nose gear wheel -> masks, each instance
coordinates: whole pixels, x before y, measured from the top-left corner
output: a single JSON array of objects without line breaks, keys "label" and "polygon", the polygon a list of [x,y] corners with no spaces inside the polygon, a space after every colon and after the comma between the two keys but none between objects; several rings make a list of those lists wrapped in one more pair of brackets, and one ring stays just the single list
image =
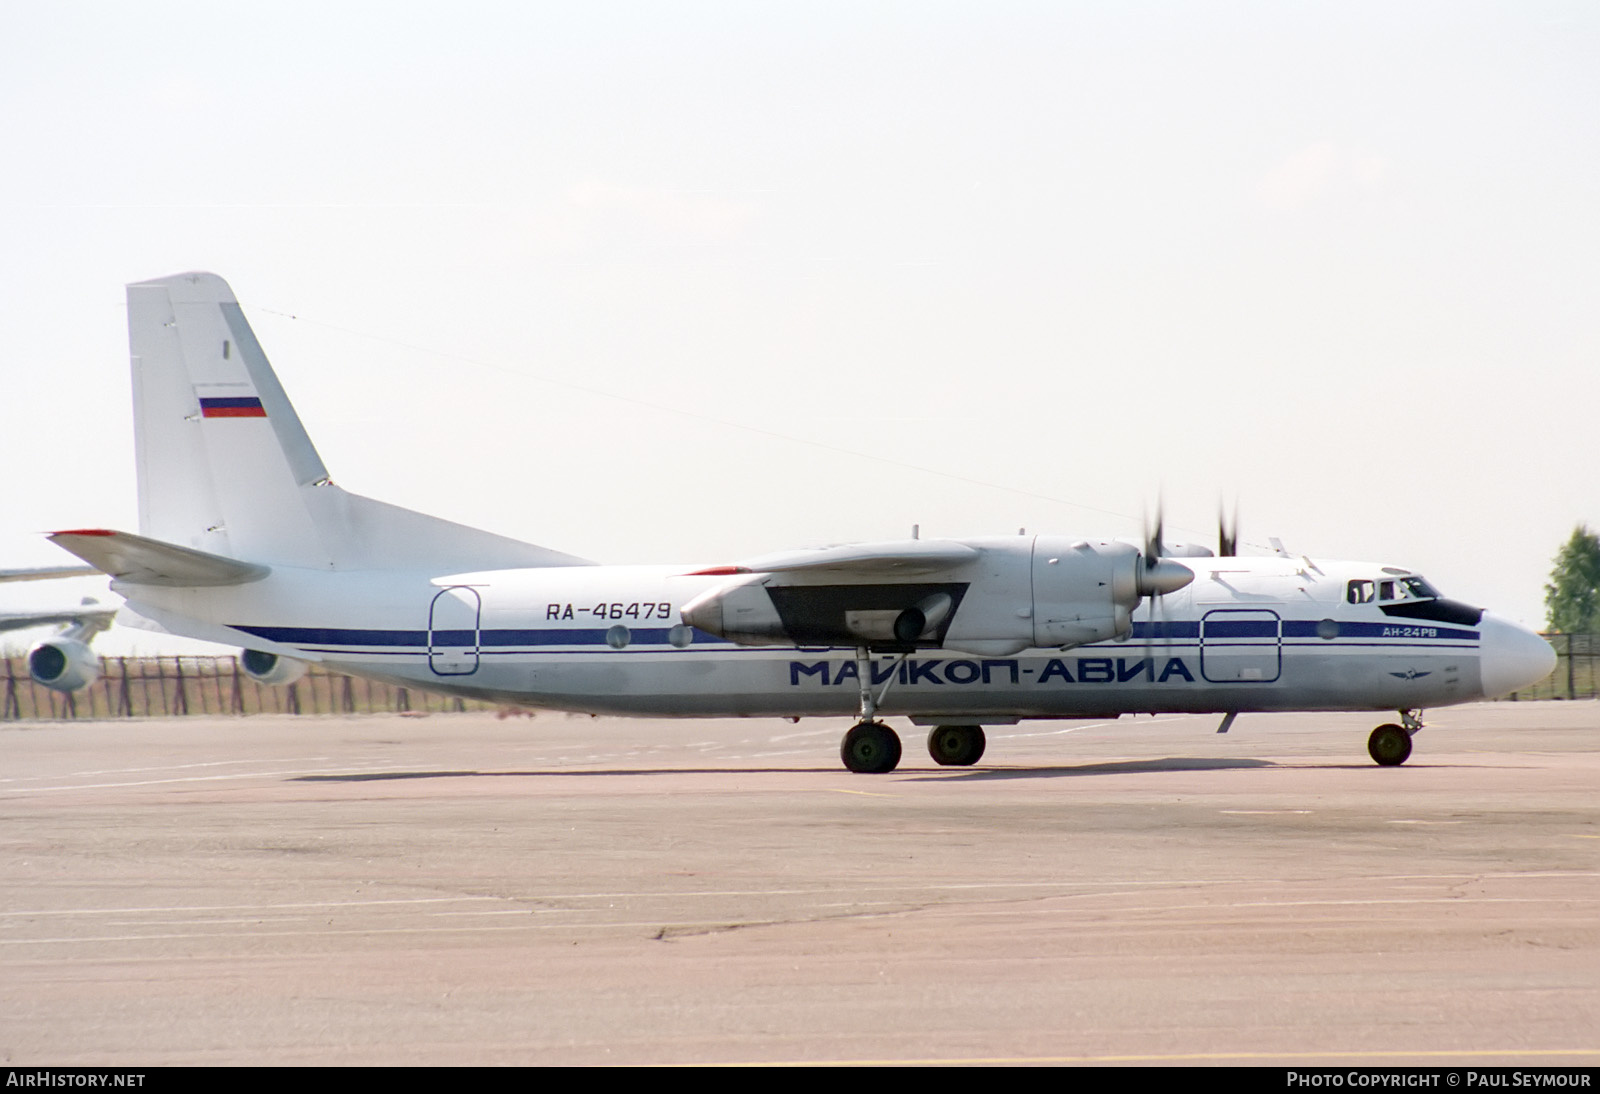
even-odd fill
[{"label": "nose gear wheel", "polygon": [[1393,724],[1385,724],[1374,729],[1369,737],[1368,746],[1369,754],[1376,763],[1383,766],[1397,766],[1405,762],[1412,750],[1411,735],[1401,726]]}]

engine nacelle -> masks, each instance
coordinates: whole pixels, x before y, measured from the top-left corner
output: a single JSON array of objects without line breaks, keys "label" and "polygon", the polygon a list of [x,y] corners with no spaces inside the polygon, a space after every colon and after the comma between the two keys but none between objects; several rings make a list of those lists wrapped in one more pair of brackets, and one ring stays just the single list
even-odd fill
[{"label": "engine nacelle", "polygon": [[680,614],[684,622],[700,630],[746,645],[784,645],[795,641],[786,629],[765,586],[769,578],[759,577],[713,589],[695,598],[683,607]]},{"label": "engine nacelle", "polygon": [[72,638],[59,638],[40,642],[32,647],[28,655],[29,672],[35,682],[57,691],[71,692],[92,684],[99,676],[99,660],[87,643]]},{"label": "engine nacelle", "polygon": [[1132,630],[1132,614],[1145,598],[1174,592],[1193,581],[1193,571],[1169,558],[1147,557],[1129,543],[1037,536],[965,541],[970,553],[945,567],[915,567],[918,559],[906,555],[907,575],[892,575],[900,547],[892,544],[874,565],[817,566],[755,574],[705,592],[681,608],[684,623],[740,644],[853,647],[906,651],[922,648],[940,648],[988,656],[1006,656],[1026,648],[1065,648],[1126,636]]},{"label": "engine nacelle", "polygon": [[1035,539],[1033,559],[1033,602],[1034,644],[1039,647],[1066,647],[1112,639],[1131,632],[1132,614],[1143,598],[1177,591],[1193,581],[1193,572],[1181,564],[1162,558],[1146,557],[1132,546],[1118,542],[1070,541],[1042,536]]},{"label": "engine nacelle", "polygon": [[294,683],[304,675],[308,667],[306,662],[272,653],[248,649],[241,652],[239,663],[246,676],[258,683],[266,685],[285,685]]}]

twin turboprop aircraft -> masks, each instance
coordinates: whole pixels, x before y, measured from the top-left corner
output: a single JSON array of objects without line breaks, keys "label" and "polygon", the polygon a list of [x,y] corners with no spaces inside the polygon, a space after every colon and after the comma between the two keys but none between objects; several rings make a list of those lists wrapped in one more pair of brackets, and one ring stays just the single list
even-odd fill
[{"label": "twin turboprop aircraft", "polygon": [[795,551],[718,566],[606,566],[346,493],[331,481],[226,282],[212,274],[188,273],[128,286],[141,533],[93,529],[59,532],[51,539],[112,577],[137,625],[245,648],[244,669],[261,682],[287,683],[313,661],[342,672],[468,697],[577,712],[669,716],[858,716],[840,751],[852,772],[893,771],[902,743],[881,718],[898,715],[931,727],[928,750],[940,765],[973,765],[985,752],[984,725],[1145,712],[1219,713],[1224,731],[1240,711],[1397,710],[1400,721],[1373,730],[1368,750],[1380,765],[1405,761],[1421,709],[1495,696],[1538,681],[1555,666],[1552,648],[1530,630],[1439,594],[1421,576],[1400,567],[1190,549],[1168,558],[1155,535],[1146,545],[1045,535],[868,543]]}]

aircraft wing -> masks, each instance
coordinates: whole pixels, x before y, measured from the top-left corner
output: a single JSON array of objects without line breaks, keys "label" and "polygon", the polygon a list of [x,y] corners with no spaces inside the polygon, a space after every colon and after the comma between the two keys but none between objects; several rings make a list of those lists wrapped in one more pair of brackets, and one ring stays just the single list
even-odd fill
[{"label": "aircraft wing", "polygon": [[96,631],[108,629],[119,609],[96,606],[81,606],[75,609],[44,610],[31,612],[0,612],[0,632],[9,631],[53,624],[66,624],[89,625]]},{"label": "aircraft wing", "polygon": [[96,576],[101,572],[89,566],[54,566],[17,569],[0,570],[0,582],[43,580],[82,576]]},{"label": "aircraft wing", "polygon": [[979,551],[969,545],[954,541],[924,540],[906,540],[864,544],[850,544],[777,553],[756,558],[731,567],[714,568],[703,573],[833,573],[842,577],[852,574],[878,577],[929,573],[949,568],[979,558]]},{"label": "aircraft wing", "polygon": [[[0,632],[5,632],[55,624],[65,624],[79,627],[85,634],[92,635],[110,627],[119,609],[105,606],[89,597],[79,604],[65,607],[53,606],[47,608],[15,611],[0,611]],[[0,570],[0,582],[33,581],[85,576],[100,576],[100,571],[88,566],[57,566]]]},{"label": "aircraft wing", "polygon": [[172,587],[221,586],[242,584],[262,579],[270,573],[269,567],[228,558],[124,532],[95,529],[56,532],[48,537],[51,541],[88,562],[97,570],[127,583]]}]

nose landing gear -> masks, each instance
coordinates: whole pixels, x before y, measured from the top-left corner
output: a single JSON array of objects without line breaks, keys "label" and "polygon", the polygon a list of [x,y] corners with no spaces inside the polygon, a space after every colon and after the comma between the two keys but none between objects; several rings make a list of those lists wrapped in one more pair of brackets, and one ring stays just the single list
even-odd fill
[{"label": "nose landing gear", "polygon": [[1412,735],[1423,727],[1415,711],[1398,711],[1403,724],[1384,724],[1373,730],[1368,739],[1368,751],[1373,760],[1381,766],[1397,766],[1404,763],[1412,751]]}]

